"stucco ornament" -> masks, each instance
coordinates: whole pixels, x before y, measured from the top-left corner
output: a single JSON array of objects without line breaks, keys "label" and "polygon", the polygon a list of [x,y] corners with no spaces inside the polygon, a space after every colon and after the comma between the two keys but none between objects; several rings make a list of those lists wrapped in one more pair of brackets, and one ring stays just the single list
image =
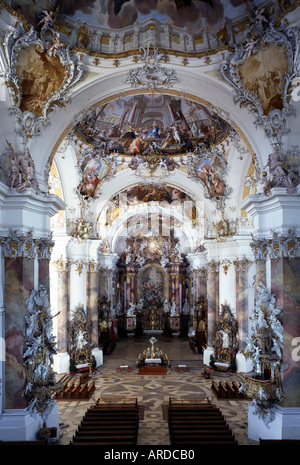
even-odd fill
[{"label": "stucco ornament", "polygon": [[[299,44],[300,36],[298,27],[287,27],[285,21],[281,23],[279,27],[265,17],[261,19],[260,15],[256,13],[245,30],[244,36],[245,42],[241,45],[235,46],[235,52],[226,52],[226,59],[220,69],[222,77],[235,89],[234,103],[247,107],[256,117],[254,124],[263,127],[267,136],[276,141],[283,135],[288,133],[287,119],[295,113],[292,105],[291,88],[295,83],[295,79],[298,75],[297,66],[299,55]],[[260,79],[256,78],[259,72]]]},{"label": "stucco ornament", "polygon": [[148,45],[147,49],[143,48],[140,49],[143,54],[136,57],[136,61],[141,61],[145,66],[130,70],[124,82],[130,85],[130,87],[136,88],[153,90],[159,88],[169,88],[174,86],[179,80],[174,70],[165,68],[161,66],[161,62],[165,59],[165,55],[159,52],[158,48],[153,49]]},{"label": "stucco ornament", "polygon": [[71,54],[68,48],[61,40],[58,32],[48,24],[39,34],[32,25],[26,29],[22,23],[18,22],[15,28],[11,28],[6,34],[3,43],[5,51],[7,65],[4,75],[5,81],[11,95],[13,104],[10,110],[17,120],[18,124],[18,134],[23,136],[25,140],[40,133],[42,127],[49,124],[49,114],[58,108],[63,107],[70,102],[70,89],[80,80],[82,73],[82,64],[79,53]]}]

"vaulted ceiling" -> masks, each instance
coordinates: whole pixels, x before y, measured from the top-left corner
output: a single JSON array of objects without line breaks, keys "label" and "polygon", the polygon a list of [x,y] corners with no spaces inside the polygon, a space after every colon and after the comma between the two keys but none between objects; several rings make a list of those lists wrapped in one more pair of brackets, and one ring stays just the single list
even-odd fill
[{"label": "vaulted ceiling", "polygon": [[[291,21],[297,2],[256,1],[190,0],[91,0],[87,2],[46,0],[37,3],[18,0],[11,0],[2,19],[2,29],[6,31],[6,54],[10,53],[9,74],[4,53],[1,58],[7,82],[21,82],[22,91],[16,111],[19,127],[17,131],[19,141],[28,146],[35,165],[42,192],[48,191],[48,174],[51,165],[51,191],[56,193],[66,201],[66,211],[53,221],[55,227],[67,227],[67,233],[72,234],[79,217],[93,224],[92,237],[109,238],[116,248],[125,221],[134,225],[151,205],[154,215],[167,215],[178,224],[186,222],[185,246],[194,251],[204,237],[214,237],[216,224],[225,219],[236,231],[252,223],[239,206],[243,198],[261,188],[261,174],[276,138],[267,136],[267,128],[257,122],[257,115],[237,99],[236,92],[242,88],[239,81],[234,82],[236,50],[243,51],[243,60],[251,55],[252,48],[248,51],[247,36],[262,40],[269,24],[279,26],[283,17]],[[132,193],[135,188],[138,194],[128,203],[125,216],[111,212],[119,195]],[[169,203],[171,192],[181,192],[196,211],[189,216],[182,217],[181,202]],[[285,103],[274,89],[276,98],[269,102],[264,94],[267,111],[282,109]],[[290,73],[287,60],[279,54],[277,59],[267,65]],[[290,134],[286,140],[290,146],[297,134],[292,121]],[[221,72],[226,62],[230,71],[230,79],[226,79],[226,72]],[[14,26],[19,30],[13,39],[9,32]],[[248,71],[254,62],[247,60]],[[243,67],[235,74],[240,77]],[[257,54],[261,63],[265,59]],[[24,29],[18,26],[19,19]]]}]

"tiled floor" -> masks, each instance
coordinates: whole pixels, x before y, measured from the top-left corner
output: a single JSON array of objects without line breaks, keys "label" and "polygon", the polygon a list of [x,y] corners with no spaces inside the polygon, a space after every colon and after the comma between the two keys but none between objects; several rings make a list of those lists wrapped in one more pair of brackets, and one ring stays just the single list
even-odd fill
[{"label": "tiled floor", "polygon": [[[137,398],[139,405],[144,406],[144,415],[139,424],[138,445],[170,445],[169,439],[168,424],[163,415],[164,408],[168,403],[170,397],[188,397],[207,396],[220,408],[240,445],[259,444],[247,438],[248,400],[218,400],[211,389],[211,380],[205,379],[202,375],[203,367],[202,356],[193,353],[186,340],[174,338],[168,342],[164,339],[157,337],[158,341],[156,346],[169,356],[171,363],[167,375],[147,376],[139,375],[136,366],[136,359],[143,350],[150,346],[149,341],[150,336],[144,336],[144,340],[136,341],[130,338],[118,341],[115,349],[111,355],[104,357],[104,363],[93,378],[97,387],[90,401],[58,401],[58,406],[60,418],[60,437],[59,444],[68,445],[87,408],[95,403],[99,397],[122,397]],[[217,382],[231,380],[242,380],[242,374],[212,372],[211,378]],[[133,368],[130,373],[117,373],[116,368],[122,364],[128,365]],[[179,364],[185,364],[190,367],[190,372],[182,373],[177,373],[174,368]]]}]

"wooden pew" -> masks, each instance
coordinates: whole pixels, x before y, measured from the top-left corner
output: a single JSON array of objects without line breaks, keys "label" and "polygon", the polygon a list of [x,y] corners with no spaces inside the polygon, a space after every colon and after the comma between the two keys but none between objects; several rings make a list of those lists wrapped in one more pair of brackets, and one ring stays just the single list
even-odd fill
[{"label": "wooden pew", "polygon": [[15,446],[19,446],[19,445],[23,446],[23,445],[27,446],[44,445],[48,445],[48,441],[46,439],[44,440],[27,440],[29,441],[23,440],[10,441],[2,440],[0,442],[0,446],[6,446],[4,445]]},{"label": "wooden pew", "polygon": [[259,445],[266,446],[295,446],[299,447],[300,445],[300,440],[294,439],[296,440],[288,439],[264,439],[260,438]]},{"label": "wooden pew", "polygon": [[228,397],[228,393],[226,388],[220,380],[219,384],[218,389],[219,387],[219,396],[222,398],[226,398]]},{"label": "wooden pew", "polygon": [[220,393],[219,395],[219,388],[215,381],[212,381],[211,388],[217,397],[219,397]]},{"label": "wooden pew", "polygon": [[81,383],[79,382],[78,384],[74,386],[70,393],[70,397],[73,398],[77,398],[81,387]]},{"label": "wooden pew", "polygon": [[246,394],[245,396],[242,392],[239,392],[239,391],[241,384],[241,382],[238,386],[236,381],[233,381],[232,384],[232,386],[235,392],[235,396],[238,398],[244,399],[246,398]]},{"label": "wooden pew", "polygon": [[206,379],[210,379],[210,370],[206,367],[205,366],[202,375],[203,373],[203,375]]},{"label": "wooden pew", "polygon": [[169,402],[168,416],[170,439],[171,445],[190,444],[211,444],[237,445],[237,442],[222,413],[218,407],[208,401],[191,403],[171,400]]},{"label": "wooden pew", "polygon": [[88,408],[70,444],[73,445],[120,445],[118,444],[136,445],[137,441],[139,418],[139,410],[136,398],[129,402],[110,399],[108,402],[98,399],[95,405]]},{"label": "wooden pew", "polygon": [[86,395],[88,388],[88,384],[86,381],[83,385],[82,384],[78,393],[78,398],[83,399],[85,399],[87,396]]},{"label": "wooden pew", "polygon": [[95,382],[93,382],[88,386],[87,393],[87,398],[90,398],[94,392],[95,390]]},{"label": "wooden pew", "polygon": [[226,381],[225,387],[227,391],[228,395],[228,397],[233,398],[237,397],[236,396],[236,392],[234,388],[227,382]]}]

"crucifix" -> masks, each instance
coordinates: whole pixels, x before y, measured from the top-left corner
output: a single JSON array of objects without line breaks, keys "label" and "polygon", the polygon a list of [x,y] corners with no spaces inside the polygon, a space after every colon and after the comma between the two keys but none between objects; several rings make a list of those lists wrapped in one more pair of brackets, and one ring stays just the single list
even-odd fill
[{"label": "crucifix", "polygon": [[155,358],[155,354],[154,345],[157,341],[158,340],[154,337],[151,337],[149,341],[150,342],[152,347],[151,348],[151,357],[154,358]]}]

